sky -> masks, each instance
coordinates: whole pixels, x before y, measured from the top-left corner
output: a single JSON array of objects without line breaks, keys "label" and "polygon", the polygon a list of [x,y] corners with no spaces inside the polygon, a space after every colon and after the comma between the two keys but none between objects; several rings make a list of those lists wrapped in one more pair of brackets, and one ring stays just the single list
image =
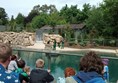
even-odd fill
[{"label": "sky", "polygon": [[88,3],[91,5],[94,5],[99,6],[97,5],[103,1],[104,0],[0,0],[0,7],[4,8],[10,19],[13,14],[15,18],[18,14],[19,13],[21,13],[25,16],[27,16],[29,12],[33,9],[33,7],[39,4],[40,5],[41,5],[47,4],[49,7],[50,4],[55,5],[58,10],[59,10],[63,7],[64,7],[66,3],[69,7],[72,5],[78,5],[78,8],[81,9],[82,9],[83,4]]}]

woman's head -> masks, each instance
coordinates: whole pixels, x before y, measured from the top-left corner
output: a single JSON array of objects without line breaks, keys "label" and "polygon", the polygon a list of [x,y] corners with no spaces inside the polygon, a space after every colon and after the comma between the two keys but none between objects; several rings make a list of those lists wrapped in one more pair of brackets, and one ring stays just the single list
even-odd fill
[{"label": "woman's head", "polygon": [[91,72],[91,71],[95,71],[100,74],[102,74],[103,68],[103,64],[101,59],[96,53],[91,51],[92,52],[90,52],[86,54],[85,53],[85,57],[84,55],[80,60],[80,71]]},{"label": "woman's head", "polygon": [[70,67],[67,67],[64,72],[65,73],[65,77],[67,77],[75,75],[75,73],[76,73],[74,69]]}]

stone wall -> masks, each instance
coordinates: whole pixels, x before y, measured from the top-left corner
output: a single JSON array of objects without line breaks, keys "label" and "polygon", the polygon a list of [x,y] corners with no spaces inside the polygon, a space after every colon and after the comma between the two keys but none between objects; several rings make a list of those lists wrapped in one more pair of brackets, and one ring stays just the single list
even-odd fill
[{"label": "stone wall", "polygon": [[0,42],[7,43],[11,45],[15,45],[26,46],[30,46],[34,45],[35,41],[35,34],[34,33],[24,32],[18,32],[20,33],[12,32],[0,32]]}]

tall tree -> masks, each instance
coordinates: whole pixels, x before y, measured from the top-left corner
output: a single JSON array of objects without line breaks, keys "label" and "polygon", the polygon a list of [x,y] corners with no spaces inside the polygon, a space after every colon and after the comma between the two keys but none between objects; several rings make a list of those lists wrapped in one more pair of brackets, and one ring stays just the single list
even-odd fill
[{"label": "tall tree", "polygon": [[4,8],[0,7],[0,25],[4,25],[8,23],[7,17],[7,13],[6,13]]},{"label": "tall tree", "polygon": [[25,17],[20,13],[19,13],[16,18],[15,21],[16,19],[16,25],[17,23],[16,27],[16,31],[20,31],[24,30],[24,19]]},{"label": "tall tree", "polygon": [[65,21],[72,24],[73,23],[78,23],[80,21],[77,21],[77,14],[79,13],[79,9],[77,9],[77,5],[73,5],[75,6],[71,5],[70,9],[67,4],[60,10],[60,15],[64,17],[62,18],[65,18],[67,20]]},{"label": "tall tree", "polygon": [[9,25],[11,29],[9,30],[14,31],[16,27],[16,22],[13,15],[12,16],[10,22],[9,20]]},{"label": "tall tree", "polygon": [[117,3],[118,5],[118,0],[104,0],[104,2],[101,6],[101,7],[103,10],[104,15],[104,19],[107,25],[109,25],[108,28],[106,26],[106,31],[109,31],[107,32],[111,34],[106,34],[113,37],[118,38],[118,7]]}]

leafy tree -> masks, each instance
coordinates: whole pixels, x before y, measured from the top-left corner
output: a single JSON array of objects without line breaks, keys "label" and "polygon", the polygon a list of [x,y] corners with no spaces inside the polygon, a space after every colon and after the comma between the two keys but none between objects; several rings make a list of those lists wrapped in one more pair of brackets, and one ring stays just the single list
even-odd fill
[{"label": "leafy tree", "polygon": [[17,23],[16,27],[16,31],[22,31],[24,28],[24,19],[25,17],[20,13],[19,13],[16,18],[15,21],[16,19],[16,25]]},{"label": "leafy tree", "polygon": [[19,24],[24,24],[24,16],[20,13],[19,13],[16,18],[16,23]]},{"label": "leafy tree", "polygon": [[39,6],[41,5],[38,5],[34,6],[33,10],[38,12],[39,14],[43,13],[44,14],[50,14],[56,12],[57,12],[57,10],[55,6],[56,5],[49,5],[49,6],[45,4],[46,5]]},{"label": "leafy tree", "polygon": [[49,19],[48,15],[46,14],[42,14],[38,16],[37,16],[34,18],[33,19],[31,23],[32,23],[32,26],[35,30],[36,29],[40,28],[48,23]]},{"label": "leafy tree", "polygon": [[64,16],[62,17],[65,18],[67,23],[71,23],[70,24],[74,23],[78,23],[77,18],[77,14],[79,13],[79,9],[77,9],[77,5],[73,6],[74,5],[71,5],[70,9],[66,3],[66,7],[65,5],[60,11],[60,16]]},{"label": "leafy tree", "polygon": [[25,17],[24,22],[25,27],[26,26],[28,22],[29,24],[35,16],[39,15],[39,13],[37,11],[33,10],[27,15],[29,16]]},{"label": "leafy tree", "polygon": [[71,39],[74,32],[72,28],[70,28],[70,24],[67,24],[65,30],[64,28],[64,33],[67,35],[65,37],[67,41],[71,41],[69,40]]},{"label": "leafy tree", "polygon": [[0,25],[6,25],[8,22],[7,17],[7,13],[6,13],[4,8],[0,7]]},{"label": "leafy tree", "polygon": [[9,30],[14,31],[16,28],[16,22],[13,15],[12,16],[10,22],[9,20],[9,25],[11,29]]},{"label": "leafy tree", "polygon": [[118,5],[118,0],[104,0],[104,2],[105,3],[101,4],[101,9],[102,7],[104,15],[104,19],[106,23],[108,26],[107,26],[105,31],[109,32],[105,35],[111,36],[117,38],[118,36],[118,17],[117,19],[118,15],[118,7],[117,3]]},{"label": "leafy tree", "polygon": [[81,12],[80,11],[81,17],[80,16],[81,19],[79,20],[84,21],[88,18],[88,14],[89,14],[91,8],[90,4],[86,4],[86,2],[83,6],[83,8]]},{"label": "leafy tree", "polygon": [[94,32],[90,30],[93,30],[97,32],[95,33],[93,33],[97,36],[95,37],[99,36],[103,36],[103,29],[105,28],[105,24],[103,19],[103,15],[102,11],[98,8],[93,7],[93,8],[91,12],[90,14],[89,12],[89,17],[86,21],[86,24],[88,29],[91,35],[91,32]]},{"label": "leafy tree", "polygon": [[66,24],[66,23],[65,19],[60,16],[58,12],[55,12],[49,15],[49,19],[48,26],[49,24],[52,28],[53,26],[53,33],[55,30],[55,26],[58,25]]},{"label": "leafy tree", "polygon": [[118,36],[118,31],[117,33],[118,29],[118,18],[115,17],[118,17],[118,4],[117,6],[118,2],[117,0],[111,0],[113,1],[109,0],[104,0],[104,3],[101,3],[99,7],[95,8],[97,7],[93,7],[91,10],[91,12],[89,12],[88,17],[88,19],[86,21],[87,28],[89,31],[90,33],[92,29],[93,30],[97,31],[96,32],[95,35],[99,37],[110,38],[117,38]]}]

